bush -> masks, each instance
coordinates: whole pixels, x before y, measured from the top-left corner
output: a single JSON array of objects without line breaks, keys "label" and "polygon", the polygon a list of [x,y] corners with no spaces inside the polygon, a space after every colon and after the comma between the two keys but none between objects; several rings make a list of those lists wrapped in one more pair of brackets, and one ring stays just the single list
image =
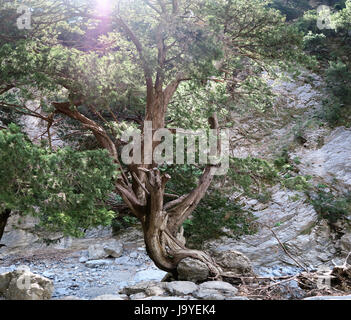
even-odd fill
[{"label": "bush", "polygon": [[115,213],[106,208],[106,199],[113,189],[113,180],[118,173],[115,164],[105,151],[99,150],[79,152],[66,148],[53,152],[47,149],[32,144],[16,125],[10,124],[8,130],[0,130],[0,211],[7,209],[20,212],[21,215],[30,214],[36,216],[40,219],[40,226],[45,227],[46,231],[62,232],[66,235],[81,236],[84,229],[101,225],[109,225]]},{"label": "bush", "polygon": [[[230,235],[236,238],[246,234],[252,234],[256,232],[255,218],[251,213],[242,209],[242,206],[236,203],[220,193],[219,191],[213,191],[205,197],[194,212],[191,219],[186,220],[183,226],[185,235],[188,241],[189,247],[200,248],[204,241],[217,238],[224,235]],[[225,229],[229,230],[228,234]]]},{"label": "bush", "polygon": [[[223,231],[223,228],[229,229],[233,237],[239,237],[245,234],[252,234],[255,230],[254,217],[250,212],[243,210],[241,205],[230,199],[229,195],[213,187],[207,191],[207,195],[202,199],[190,218],[185,221],[183,225],[186,238],[190,247],[199,248],[207,240],[219,237],[227,233]],[[177,165],[163,168],[163,170],[172,176],[166,186],[166,192],[181,195],[189,192],[196,187],[198,178],[202,175],[202,170],[194,166],[184,165]]]},{"label": "bush", "polygon": [[314,207],[316,211],[320,216],[321,219],[326,219],[330,225],[334,225],[338,221],[345,218],[351,214],[351,193],[346,194],[340,197],[337,197],[331,192],[323,186],[318,186],[317,191],[315,196],[311,198],[311,202]]},{"label": "bush", "polygon": [[347,66],[340,61],[336,62],[330,62],[329,68],[326,71],[326,80],[328,85],[328,89],[330,93],[330,98],[323,100],[323,107],[319,117],[328,122],[331,126],[344,125],[348,126],[351,109],[351,72]]}]

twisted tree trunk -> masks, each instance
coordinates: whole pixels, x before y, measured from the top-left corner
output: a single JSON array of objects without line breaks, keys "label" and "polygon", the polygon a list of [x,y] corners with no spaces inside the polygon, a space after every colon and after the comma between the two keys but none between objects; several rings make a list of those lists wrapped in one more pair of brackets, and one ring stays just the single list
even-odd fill
[{"label": "twisted tree trunk", "polygon": [[[120,167],[122,174],[116,182],[116,190],[134,215],[138,218],[142,225],[147,252],[150,257],[160,269],[177,274],[177,266],[181,260],[187,257],[198,259],[207,265],[213,277],[217,278],[221,273],[221,269],[208,255],[203,252],[186,248],[184,242],[178,236],[183,223],[194,210],[205,194],[217,169],[215,165],[207,165],[197,186],[193,191],[170,202],[164,203],[166,182],[172,177],[168,175],[161,175],[156,164],[132,164],[128,167],[130,178],[126,174],[119,161],[116,144],[101,125],[80,113],[77,108],[72,108],[70,102],[64,103],[53,103],[56,111],[78,121],[92,132],[102,147],[106,149],[114,160]],[[164,128],[164,122],[167,105],[176,89],[179,82],[173,82],[164,91],[160,89],[153,93],[147,104],[145,120],[152,121],[153,130]],[[219,134],[216,114],[209,118],[211,129],[216,129]],[[217,139],[217,150],[220,154],[220,139]],[[158,142],[152,142],[152,154],[158,143]]]},{"label": "twisted tree trunk", "polygon": [[179,235],[181,226],[183,222],[190,214],[196,206],[197,202],[201,199],[205,190],[204,184],[208,184],[211,179],[208,177],[206,181],[201,181],[198,188],[191,194],[184,196],[165,205],[163,204],[165,184],[170,177],[166,175],[161,176],[159,170],[156,168],[147,172],[148,178],[146,187],[149,192],[149,203],[145,217],[142,221],[147,252],[150,257],[160,269],[170,272],[176,277],[177,275],[177,266],[182,259],[189,257],[200,260],[207,265],[213,277],[218,277],[222,270],[217,266],[213,259],[203,252],[186,248],[184,241]]},{"label": "twisted tree trunk", "polygon": [[10,209],[6,209],[2,212],[0,212],[0,240],[1,240],[7,223],[9,216],[10,218],[11,211]]}]

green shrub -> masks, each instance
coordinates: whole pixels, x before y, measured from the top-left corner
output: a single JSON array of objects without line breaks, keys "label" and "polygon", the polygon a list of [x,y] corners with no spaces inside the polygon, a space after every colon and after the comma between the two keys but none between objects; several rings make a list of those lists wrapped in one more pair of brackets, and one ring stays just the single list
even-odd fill
[{"label": "green shrub", "polygon": [[331,192],[325,189],[325,186],[319,185],[317,188],[316,196],[311,198],[311,202],[321,219],[326,219],[331,225],[335,224],[339,220],[345,218],[351,214],[351,193],[346,194],[342,196],[337,197]]},{"label": "green shrub", "polygon": [[[225,234],[223,228],[229,229],[234,237],[239,237],[242,235],[255,232],[254,218],[252,214],[242,209],[242,206],[230,199],[229,195],[223,190],[219,190],[214,186],[208,190],[205,197],[202,199],[190,218],[185,221],[183,225],[185,233],[189,246],[198,248],[202,245],[204,241],[215,238]],[[172,179],[170,179],[166,186],[166,192],[181,195],[189,192],[196,187],[198,180],[202,173],[201,169],[194,166],[186,165],[177,165],[163,168],[164,171],[171,175]]]},{"label": "green shrub", "polygon": [[[200,204],[194,212],[191,219],[186,220],[183,225],[186,238],[190,247],[200,248],[204,241],[217,238],[223,235],[231,235],[236,238],[246,234],[252,234],[257,231],[254,216],[249,212],[242,209],[242,206],[236,203],[218,191],[212,191],[202,200]],[[227,233],[222,229],[229,229],[231,233]]]}]

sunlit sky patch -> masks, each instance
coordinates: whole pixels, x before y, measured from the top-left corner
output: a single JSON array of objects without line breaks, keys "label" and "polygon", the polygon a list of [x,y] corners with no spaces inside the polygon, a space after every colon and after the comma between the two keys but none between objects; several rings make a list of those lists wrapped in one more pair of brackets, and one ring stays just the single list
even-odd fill
[{"label": "sunlit sky patch", "polygon": [[96,0],[96,8],[99,13],[99,14],[103,15],[107,15],[111,13],[112,4],[110,3],[114,0]]}]

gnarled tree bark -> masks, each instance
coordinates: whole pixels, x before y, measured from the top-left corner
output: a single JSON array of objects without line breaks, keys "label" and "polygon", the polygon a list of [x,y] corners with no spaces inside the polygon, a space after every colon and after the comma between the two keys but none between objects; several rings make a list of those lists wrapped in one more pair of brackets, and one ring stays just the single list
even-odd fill
[{"label": "gnarled tree bark", "polygon": [[11,213],[11,210],[9,209],[5,209],[4,211],[0,212],[0,240],[1,240],[4,233],[4,232],[6,225]]},{"label": "gnarled tree bark", "polygon": [[[116,189],[133,214],[138,218],[142,225],[147,252],[150,257],[160,269],[177,274],[177,266],[181,260],[187,257],[198,259],[206,264],[214,277],[218,277],[221,273],[221,269],[212,258],[203,252],[186,248],[184,242],[180,239],[179,234],[182,225],[192,212],[205,194],[212,180],[217,167],[213,165],[209,165],[205,168],[197,186],[193,191],[174,200],[164,203],[166,182],[172,177],[168,175],[161,175],[156,164],[146,165],[131,164],[128,168],[131,174],[131,181],[124,175],[117,180]],[[117,149],[115,144],[102,126],[82,114],[75,108],[70,107],[70,103],[53,103],[56,111],[78,121],[92,132],[102,147],[109,151],[110,156],[119,164]],[[153,130],[164,127],[164,116],[165,106],[160,107],[165,98],[157,97],[150,110],[157,106],[158,116],[153,119]],[[219,129],[216,114],[208,119],[212,129]],[[220,142],[218,138],[218,152],[220,152]],[[156,113],[147,116],[152,119]],[[152,144],[154,149],[157,144]]]}]

